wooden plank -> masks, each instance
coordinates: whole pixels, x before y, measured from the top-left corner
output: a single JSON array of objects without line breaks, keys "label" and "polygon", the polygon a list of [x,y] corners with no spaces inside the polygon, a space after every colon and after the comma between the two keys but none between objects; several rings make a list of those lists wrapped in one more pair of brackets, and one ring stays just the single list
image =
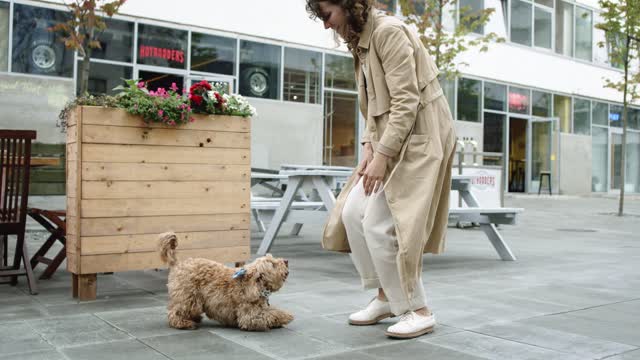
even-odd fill
[{"label": "wooden plank", "polygon": [[[158,233],[152,234],[111,236],[89,237],[81,237],[82,247],[81,255],[117,254],[158,251]],[[203,249],[238,246],[250,246],[250,230],[246,230],[199,232],[176,233],[178,237],[178,251],[193,249]]]},{"label": "wooden plank", "polygon": [[84,125],[83,130],[82,143],[117,144],[158,145],[167,146],[195,147],[216,148],[237,148],[250,149],[251,135],[246,132],[228,132],[196,130],[170,129],[158,128],[154,129],[135,127],[88,125]]},{"label": "wooden plank", "polygon": [[81,219],[81,234],[83,237],[88,236],[102,236],[118,234],[119,235],[157,233],[158,234],[165,231],[186,232],[215,231],[249,229],[250,225],[250,213],[236,214],[191,215],[169,216],[141,217],[97,218]]},{"label": "wooden plank", "polygon": [[83,165],[83,180],[108,181],[155,181],[159,180],[172,181],[238,181],[243,180],[250,181],[250,167],[246,165],[218,165],[196,164],[171,164],[165,163],[149,164],[127,163],[84,162]]},{"label": "wooden plank", "polygon": [[250,196],[250,186],[249,181],[239,182],[219,181],[205,182],[195,181],[191,182],[181,181],[146,181],[142,182],[126,181],[84,181],[82,185],[83,192],[82,199],[144,199],[199,198],[208,201],[217,201],[218,197],[231,196],[242,199]]},{"label": "wooden plank", "polygon": [[79,254],[67,252],[66,262],[67,266],[67,271],[76,274],[80,273],[80,271],[78,258],[80,257]]},{"label": "wooden plank", "polygon": [[84,162],[110,162],[133,163],[145,163],[212,164],[223,164],[246,165],[250,165],[250,149],[242,149],[204,148],[183,147],[138,145],[118,145],[96,144],[84,144],[82,147],[82,157]]},{"label": "wooden plank", "polygon": [[[81,265],[82,273],[88,274],[102,272],[112,272],[127,271],[160,268],[164,268],[167,266],[161,261],[158,251],[150,252],[118,254],[94,255],[81,256]],[[218,262],[224,263],[249,260],[250,256],[248,246],[236,246],[220,248],[183,250],[177,252],[178,259],[184,259],[194,257],[211,259]]]},{"label": "wooden plank", "polygon": [[91,274],[84,274],[78,275],[77,280],[77,291],[78,299],[82,301],[95,300],[97,293],[97,277],[95,272]]},{"label": "wooden plank", "polygon": [[67,133],[66,138],[66,144],[76,143],[78,139],[77,136],[77,125],[72,125],[74,126],[68,126],[66,130]]},{"label": "wooden plank", "polygon": [[79,250],[79,246],[80,242],[78,240],[78,236],[74,234],[67,233],[65,237],[66,239],[66,250],[67,254],[76,254],[80,252]]},{"label": "wooden plank", "polygon": [[[127,126],[136,126],[148,128],[175,128],[166,126],[159,124],[145,124],[141,117],[129,115],[124,109],[118,109],[87,106],[83,106],[83,123],[87,125]],[[180,125],[179,128],[189,130],[221,131],[240,132],[249,132],[250,128],[250,117],[228,116],[199,115],[194,115],[195,121],[191,123]]]},{"label": "wooden plank", "polygon": [[77,192],[78,176],[77,161],[68,161],[66,168],[66,193],[67,197],[77,198]]},{"label": "wooden plank", "polygon": [[78,159],[78,142],[74,143],[67,144],[66,149],[66,160],[69,161],[77,161]]},{"label": "wooden plank", "polygon": [[236,213],[249,212],[249,196],[244,199],[239,199],[234,196],[227,196],[226,194],[214,200],[191,199],[94,199],[82,200],[80,210],[83,218],[106,217],[147,216],[163,216],[179,214],[184,215],[226,214]]},{"label": "wooden plank", "polygon": [[71,197],[68,196],[66,200],[67,200],[67,216],[73,216],[77,217],[79,215],[78,212],[78,207],[77,198]]},{"label": "wooden plank", "polygon": [[74,108],[69,114],[69,118],[67,120],[67,126],[69,127],[77,124],[78,117],[81,111],[81,108],[79,107]]}]

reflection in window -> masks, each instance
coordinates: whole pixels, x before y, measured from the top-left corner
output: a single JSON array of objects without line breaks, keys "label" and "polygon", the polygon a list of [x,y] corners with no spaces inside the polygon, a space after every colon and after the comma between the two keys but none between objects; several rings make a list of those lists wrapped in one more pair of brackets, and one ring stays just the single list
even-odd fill
[{"label": "reflection in window", "polygon": [[535,10],[534,33],[534,44],[536,47],[540,47],[548,49],[552,49],[552,13],[536,6]]},{"label": "reflection in window", "polygon": [[193,32],[191,39],[191,70],[196,71],[221,74],[230,75],[235,75],[235,69],[237,45],[237,40],[235,39],[198,33]]},{"label": "reflection in window", "polygon": [[458,95],[457,102],[458,120],[466,121],[479,122],[481,121],[480,117],[481,113],[481,81],[470,79],[460,78],[458,81]]},{"label": "reflection in window", "polygon": [[590,135],[591,125],[590,117],[591,113],[591,104],[589,100],[579,99],[574,99],[574,121],[573,132],[576,134]]},{"label": "reflection in window", "polygon": [[15,4],[14,9],[12,49],[12,71],[17,72],[42,75],[73,77],[73,51],[67,50],[62,42],[57,40],[58,35],[46,29],[68,19],[65,12],[19,4]]},{"label": "reflection in window", "polygon": [[105,21],[107,28],[98,38],[101,48],[92,50],[91,58],[102,59],[125,62],[132,62],[133,39],[134,23],[107,18]]},{"label": "reflection in window", "polygon": [[484,89],[484,105],[485,109],[501,111],[506,111],[506,86],[504,85],[487,82],[485,82]]},{"label": "reflection in window", "polygon": [[532,5],[526,2],[519,0],[513,0],[511,6],[511,41],[517,43],[524,45],[531,46],[532,28],[531,18],[532,16]]},{"label": "reflection in window", "polygon": [[187,32],[180,30],[161,27],[144,24],[139,24],[138,29],[138,64],[150,65],[182,69],[186,69]]},{"label": "reflection in window", "polygon": [[640,109],[636,109],[632,108],[628,110],[629,116],[628,127],[632,129],[639,130],[640,130]]},{"label": "reflection in window", "polygon": [[513,87],[509,87],[509,111],[511,112],[523,114],[529,114],[530,102],[530,92],[528,89],[524,89]]},{"label": "reflection in window", "polygon": [[396,13],[396,1],[394,0],[375,0],[374,6],[378,8],[378,9],[394,14]]},{"label": "reflection in window", "polygon": [[571,132],[571,117],[572,111],[571,102],[571,98],[569,97],[558,95],[554,95],[554,116],[560,118],[560,131],[567,133]]},{"label": "reflection in window", "polygon": [[8,66],[9,26],[9,4],[5,2],[0,2],[0,72],[8,71]]},{"label": "reflection in window", "polygon": [[593,125],[597,125],[608,126],[609,122],[609,113],[608,104],[604,103],[594,102],[592,112],[592,121]]},{"label": "reflection in window", "polygon": [[574,17],[573,19],[574,12],[573,5],[562,0],[558,0],[556,5],[556,53],[568,56],[573,56],[573,35]]},{"label": "reflection in window", "polygon": [[[505,115],[485,112],[484,116],[483,135],[484,142],[483,145],[483,151],[487,152],[504,153],[504,131]],[[501,161],[499,157],[493,157],[483,156],[483,165],[500,165]]]},{"label": "reflection in window", "polygon": [[623,107],[618,105],[612,105],[610,106],[609,115],[609,122],[610,126],[615,127],[622,127],[622,121]]},{"label": "reflection in window", "polygon": [[330,54],[326,54],[325,59],[326,62],[325,67],[325,87],[330,88],[352,90],[356,90],[356,86],[354,74],[354,65],[352,57],[334,55]]},{"label": "reflection in window", "polygon": [[[132,78],[132,68],[129,66],[114,65],[110,64],[91,62],[90,69],[88,87],[88,92],[93,95],[105,94],[112,95],[116,94],[119,91],[113,91],[114,88],[120,85],[124,85],[123,79],[128,79]],[[80,81],[77,81],[77,87],[76,92],[79,92],[80,88]],[[80,70],[80,63],[78,63],[78,73]],[[78,79],[80,78],[80,74],[78,74]]]},{"label": "reflection in window", "polygon": [[356,141],[357,131],[356,133],[358,115],[357,106],[357,95],[330,91],[325,91],[325,104],[324,115],[325,119],[324,130],[324,138],[323,165],[355,167],[357,158],[356,146],[360,141]]},{"label": "reflection in window", "polygon": [[575,56],[580,59],[591,61],[592,59],[592,49],[593,45],[592,40],[592,31],[593,27],[592,16],[592,11],[580,7],[576,7],[575,40]]},{"label": "reflection in window", "polygon": [[[484,0],[460,0],[459,3],[460,12],[461,16],[467,16],[470,23],[478,21],[484,9]],[[472,32],[479,34],[484,34],[484,26],[479,26]],[[463,12],[463,9],[466,9],[466,12]]]},{"label": "reflection in window", "polygon": [[279,99],[280,80],[281,46],[271,45],[248,41],[242,41],[240,48],[240,95],[247,96],[272,99]]},{"label": "reflection in window", "polygon": [[308,103],[320,103],[320,73],[322,66],[322,54],[315,52],[305,50],[289,48],[285,48],[284,79],[284,100],[289,101]]},{"label": "reflection in window", "polygon": [[608,166],[608,137],[609,139],[608,129],[594,126],[592,129],[592,191],[597,192],[603,192],[607,191],[608,177],[607,164]]},{"label": "reflection in window", "polygon": [[532,113],[534,116],[545,117],[551,117],[551,94],[537,91],[532,91]]}]

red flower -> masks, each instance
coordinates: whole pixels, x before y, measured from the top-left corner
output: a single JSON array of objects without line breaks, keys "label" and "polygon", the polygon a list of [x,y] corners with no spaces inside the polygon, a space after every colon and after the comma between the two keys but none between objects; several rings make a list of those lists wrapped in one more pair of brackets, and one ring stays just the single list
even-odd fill
[{"label": "red flower", "polygon": [[198,95],[190,95],[190,100],[191,100],[198,106],[200,106],[202,104],[203,98],[202,96]]}]

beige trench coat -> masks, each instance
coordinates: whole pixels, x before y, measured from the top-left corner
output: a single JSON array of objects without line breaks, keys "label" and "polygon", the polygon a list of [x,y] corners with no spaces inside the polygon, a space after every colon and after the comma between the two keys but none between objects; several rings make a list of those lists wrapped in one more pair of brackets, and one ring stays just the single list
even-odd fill
[{"label": "beige trench coat", "polygon": [[[360,143],[371,142],[374,150],[390,156],[385,178],[385,194],[395,225],[399,249],[397,259],[403,290],[408,297],[412,296],[415,284],[422,270],[422,253],[438,253],[443,252],[448,216],[451,173],[456,137],[448,104],[437,79],[439,71],[416,34],[399,20],[372,10],[361,35],[358,47],[353,53],[359,89],[360,110],[366,119],[366,129]],[[357,181],[359,175],[354,172],[339,195],[323,229],[322,247],[328,250],[350,253],[349,245],[341,215],[348,194]],[[365,78],[361,69],[364,60],[367,74]]]}]

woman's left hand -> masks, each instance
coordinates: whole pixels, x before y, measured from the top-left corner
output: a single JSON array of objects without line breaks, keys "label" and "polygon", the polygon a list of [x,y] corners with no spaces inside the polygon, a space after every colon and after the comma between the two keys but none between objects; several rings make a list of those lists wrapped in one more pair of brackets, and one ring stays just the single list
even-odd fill
[{"label": "woman's left hand", "polygon": [[376,152],[374,156],[372,161],[368,165],[363,176],[363,186],[365,191],[365,195],[369,195],[372,193],[376,193],[383,185],[383,181],[386,170],[388,158],[386,155]]}]

